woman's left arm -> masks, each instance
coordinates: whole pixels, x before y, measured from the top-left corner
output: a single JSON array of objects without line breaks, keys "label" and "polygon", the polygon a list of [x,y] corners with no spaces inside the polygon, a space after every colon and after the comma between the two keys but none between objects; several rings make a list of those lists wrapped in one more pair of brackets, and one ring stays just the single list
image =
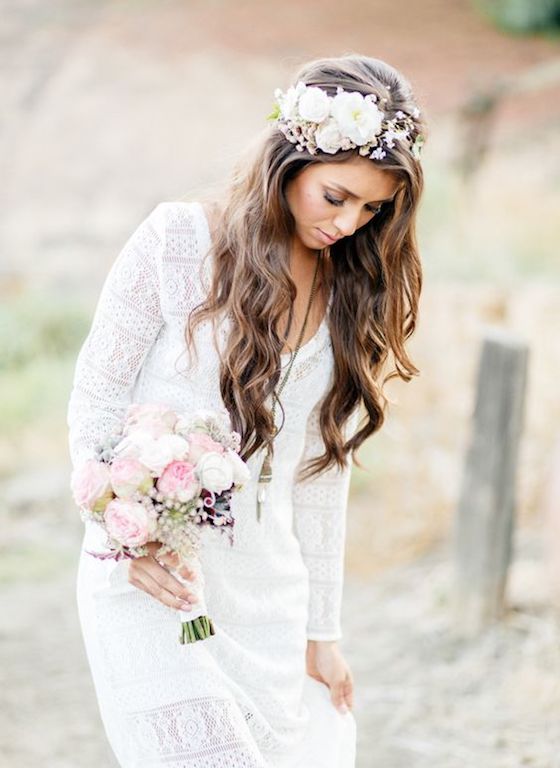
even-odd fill
[{"label": "woman's left arm", "polygon": [[[296,480],[293,493],[294,511],[294,531],[300,543],[302,557],[309,572],[309,597],[307,635],[308,640],[307,655],[308,674],[328,684],[333,702],[338,707],[345,702],[348,707],[352,706],[352,675],[336,642],[342,637],[341,620],[346,532],[346,513],[351,471],[351,462],[349,457],[344,468],[333,467],[320,475],[306,480]],[[319,424],[320,403],[317,403],[308,418],[304,450],[296,472],[309,459],[323,453],[324,445]],[[357,409],[344,427],[346,439],[356,430],[359,414]]]}]

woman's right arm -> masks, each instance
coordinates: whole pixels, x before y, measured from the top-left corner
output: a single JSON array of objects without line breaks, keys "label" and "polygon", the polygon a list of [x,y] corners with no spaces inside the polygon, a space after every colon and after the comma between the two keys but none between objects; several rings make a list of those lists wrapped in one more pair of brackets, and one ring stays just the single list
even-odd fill
[{"label": "woman's right arm", "polygon": [[[164,323],[160,303],[160,267],[165,246],[165,219],[167,203],[159,203],[130,236],[115,260],[103,285],[89,332],[78,354],[67,412],[70,457],[74,468],[93,457],[95,446],[108,434],[118,429],[131,400],[132,390],[141,367]],[[190,595],[189,591],[151,556],[133,561],[120,561],[127,564],[129,581],[166,604],[176,608],[180,607],[177,597]]]},{"label": "woman's right arm", "polygon": [[94,448],[107,434],[118,428],[130,402],[132,389],[143,362],[164,323],[160,308],[158,264],[165,245],[164,204],[160,203],[140,224],[126,242],[109,271],[102,288],[89,332],[78,354],[67,412],[70,455],[74,468],[93,456]]}]

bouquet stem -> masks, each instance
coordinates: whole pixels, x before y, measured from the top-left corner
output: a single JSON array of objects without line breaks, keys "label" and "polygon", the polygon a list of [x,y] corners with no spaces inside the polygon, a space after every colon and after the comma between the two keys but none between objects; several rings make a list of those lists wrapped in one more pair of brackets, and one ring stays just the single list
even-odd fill
[{"label": "bouquet stem", "polygon": [[181,627],[181,633],[179,637],[179,642],[182,644],[190,643],[205,639],[215,634],[215,631],[211,619],[205,615],[188,622],[182,622]]},{"label": "bouquet stem", "polygon": [[212,621],[207,614],[207,609],[204,597],[204,579],[199,558],[196,554],[188,562],[189,567],[194,575],[194,580],[186,580],[180,574],[175,573],[176,577],[184,584],[189,587],[192,593],[197,597],[197,601],[190,612],[180,611],[181,625],[179,637],[179,643],[184,644],[193,643],[197,641],[206,639],[215,634],[215,630]]}]

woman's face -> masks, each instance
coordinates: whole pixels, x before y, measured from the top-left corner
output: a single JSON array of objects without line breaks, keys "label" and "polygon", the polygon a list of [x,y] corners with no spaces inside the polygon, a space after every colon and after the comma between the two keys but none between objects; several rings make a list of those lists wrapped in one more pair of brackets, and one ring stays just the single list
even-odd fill
[{"label": "woman's face", "polygon": [[286,185],[286,195],[289,208],[295,220],[295,234],[296,244],[315,251],[331,245],[340,238],[349,236],[372,219],[379,204],[392,198],[396,192],[398,184],[390,172],[380,169],[372,159],[354,155],[350,160],[338,163],[314,163],[308,166]]}]

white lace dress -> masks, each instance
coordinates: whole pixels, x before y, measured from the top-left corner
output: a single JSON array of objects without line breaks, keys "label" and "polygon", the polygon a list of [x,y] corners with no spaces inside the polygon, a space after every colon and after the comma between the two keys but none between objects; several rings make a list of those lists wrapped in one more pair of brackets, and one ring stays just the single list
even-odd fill
[{"label": "white lace dress", "polygon": [[[95,525],[87,522],[79,565],[77,599],[85,645],[105,731],[121,767],[165,766],[169,768],[354,768],[357,727],[352,713],[340,714],[332,703],[328,687],[305,674],[306,641],[341,639],[340,622],[349,470],[332,470],[308,482],[294,482],[299,461],[322,452],[317,407],[329,384],[333,368],[332,350],[326,320],[316,334],[301,348],[282,396],[287,420],[276,440],[273,473],[260,523],[256,518],[256,479],[263,453],[249,460],[253,478],[232,501],[236,518],[234,547],[217,530],[204,530],[201,558],[208,612],[214,623],[216,635],[186,646],[178,643],[179,614],[127,582],[128,561],[101,561],[85,553],[86,549],[103,551],[104,535]],[[91,456],[96,442],[118,425],[129,402],[162,402],[180,411],[223,407],[219,389],[219,357],[206,324],[197,330],[198,362],[189,359],[184,342],[184,325],[188,310],[203,299],[209,268],[202,260],[211,242],[203,206],[197,202],[164,202],[157,205],[125,243],[105,281],[89,333],[78,356],[68,408],[69,444],[74,467]]]}]

